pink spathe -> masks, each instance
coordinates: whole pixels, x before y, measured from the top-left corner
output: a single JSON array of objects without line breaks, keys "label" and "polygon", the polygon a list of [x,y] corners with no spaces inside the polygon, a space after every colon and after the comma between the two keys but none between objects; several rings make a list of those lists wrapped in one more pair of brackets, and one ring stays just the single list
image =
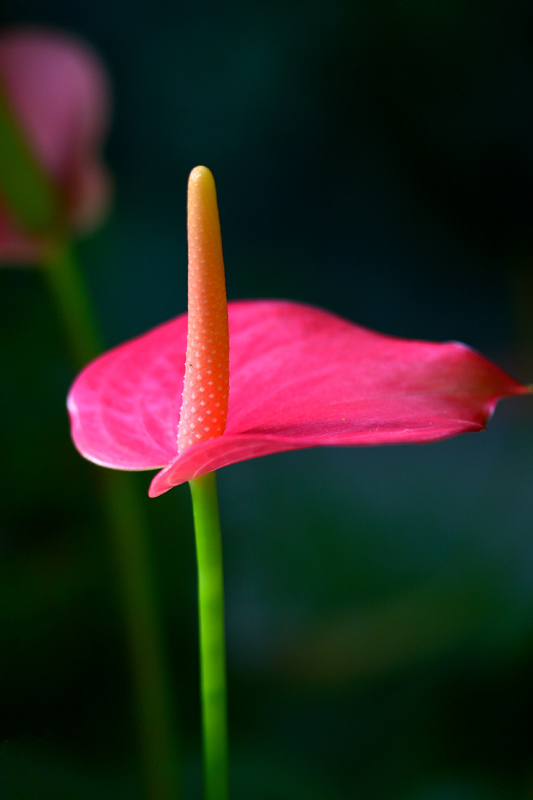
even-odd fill
[{"label": "pink spathe", "polygon": [[[90,47],[74,36],[50,29],[21,27],[3,31],[0,35],[0,81],[12,111],[33,153],[44,172],[57,185],[64,208],[66,223],[74,232],[83,232],[97,225],[108,210],[111,193],[111,179],[101,159],[100,149],[108,124],[110,112],[110,90],[108,78],[100,61]],[[0,199],[0,260],[31,261],[41,256],[43,244],[19,229]]]},{"label": "pink spathe", "polygon": [[149,494],[156,497],[176,485],[236,462],[277,452],[318,446],[371,445],[432,442],[466,432],[482,430],[500,398],[530,391],[476,352],[461,344],[405,340],[375,333],[320,309],[288,301],[262,300],[229,303],[230,383],[227,425],[223,434],[178,453],[177,436],[184,377],[188,315],[181,316],[101,356],[81,372],[71,390],[68,400],[74,442],[83,456],[103,466],[128,470],[162,469],[152,481]]}]

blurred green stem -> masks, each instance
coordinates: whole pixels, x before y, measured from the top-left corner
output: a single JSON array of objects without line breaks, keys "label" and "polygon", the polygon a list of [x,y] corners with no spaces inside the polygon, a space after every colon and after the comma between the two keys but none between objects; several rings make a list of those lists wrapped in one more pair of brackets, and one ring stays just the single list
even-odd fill
[{"label": "blurred green stem", "polygon": [[13,113],[2,86],[0,85],[0,181],[3,200],[22,230],[34,235],[49,235],[60,230],[62,225],[62,212],[57,191],[38,164],[20,128],[17,118]]},{"label": "blurred green stem", "polygon": [[[157,593],[149,553],[148,530],[131,475],[106,469],[103,473],[105,506],[119,574],[128,635],[137,708],[137,718],[148,796],[152,800],[179,800],[182,796],[180,779],[181,763],[170,678],[156,597]],[[45,260],[44,271],[66,331],[73,358],[81,368],[103,349],[92,309],[72,245],[62,243],[50,247]]]},{"label": "blurred green stem", "polygon": [[106,506],[110,515],[110,525],[122,587],[123,602],[133,663],[138,722],[147,783],[150,800],[178,800],[181,796],[181,762],[173,711],[174,707],[166,655],[163,650],[159,609],[156,603],[156,594],[151,571],[148,567],[150,562],[144,518],[138,493],[128,473],[112,470],[104,470]]},{"label": "blurred green stem", "polygon": [[216,473],[212,472],[189,482],[192,497],[197,555],[200,643],[202,716],[204,767],[204,786],[205,800],[228,800],[229,790],[227,704],[222,548],[216,484]]},{"label": "blurred green stem", "polygon": [[77,366],[81,368],[103,351],[103,343],[99,334],[87,289],[84,283],[73,246],[67,242],[60,242],[48,246],[44,260],[45,269],[44,273],[57,308],[63,322],[72,356]]}]

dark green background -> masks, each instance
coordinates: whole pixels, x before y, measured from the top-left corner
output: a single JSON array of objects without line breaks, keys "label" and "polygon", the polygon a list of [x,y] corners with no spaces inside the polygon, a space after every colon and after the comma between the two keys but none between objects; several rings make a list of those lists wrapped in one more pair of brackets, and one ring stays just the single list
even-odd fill
[{"label": "dark green background", "polygon": [[[188,171],[199,162],[210,166],[217,179],[229,297],[286,297],[322,305],[372,328],[404,337],[466,340],[526,383],[533,381],[533,234],[533,5],[516,0],[477,4],[474,0],[231,3],[103,0],[85,4],[4,0],[0,24],[39,23],[68,29],[91,41],[108,65],[114,88],[113,121],[105,155],[117,183],[114,210],[106,225],[78,248],[109,345],[115,344],[183,311],[186,304],[185,190]],[[313,451],[280,455],[227,468],[218,476],[226,565],[228,649],[234,799],[525,800],[533,793],[533,477],[531,400],[504,401],[486,433],[421,447]],[[0,743],[0,798],[140,798],[128,666],[113,559],[99,499],[99,469],[83,461],[71,445],[63,403],[75,373],[42,276],[34,269],[6,268],[0,273],[0,504]],[[189,798],[199,798],[199,730],[194,558],[188,487],[181,487],[146,504],[181,717]],[[149,475],[138,476],[139,493],[145,498]]]}]

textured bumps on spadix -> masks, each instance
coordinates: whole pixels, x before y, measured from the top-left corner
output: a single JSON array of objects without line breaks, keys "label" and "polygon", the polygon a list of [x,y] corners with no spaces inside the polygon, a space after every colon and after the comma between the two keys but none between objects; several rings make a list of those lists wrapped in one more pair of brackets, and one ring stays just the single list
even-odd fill
[{"label": "textured bumps on spadix", "polygon": [[215,184],[211,173],[206,167],[197,167],[191,172],[188,189],[187,220],[189,257],[188,280],[188,323],[184,386],[178,433],[178,452],[182,452],[187,448],[223,435],[226,425],[229,390],[229,345],[228,316],[222,248]]}]

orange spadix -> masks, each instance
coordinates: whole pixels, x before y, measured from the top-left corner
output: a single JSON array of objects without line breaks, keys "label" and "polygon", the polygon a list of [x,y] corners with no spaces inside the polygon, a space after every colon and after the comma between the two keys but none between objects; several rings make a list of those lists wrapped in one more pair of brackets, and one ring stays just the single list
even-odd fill
[{"label": "orange spadix", "polygon": [[188,254],[188,329],[183,397],[178,428],[178,449],[180,453],[192,445],[221,436],[226,428],[229,390],[229,345],[228,316],[220,226],[214,178],[209,169],[200,165],[194,169],[189,176],[187,210]]}]

